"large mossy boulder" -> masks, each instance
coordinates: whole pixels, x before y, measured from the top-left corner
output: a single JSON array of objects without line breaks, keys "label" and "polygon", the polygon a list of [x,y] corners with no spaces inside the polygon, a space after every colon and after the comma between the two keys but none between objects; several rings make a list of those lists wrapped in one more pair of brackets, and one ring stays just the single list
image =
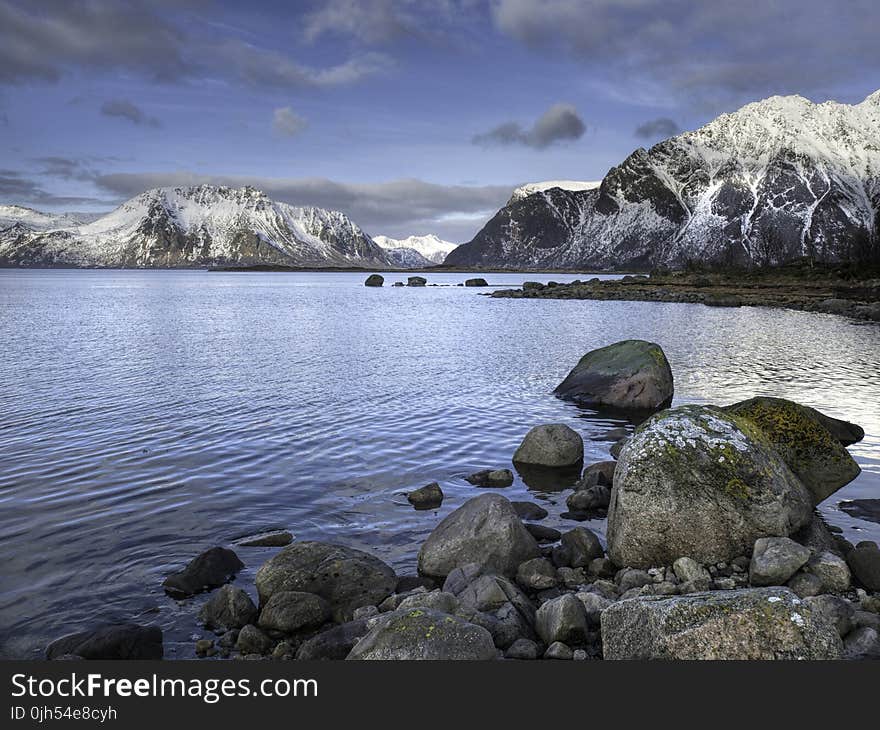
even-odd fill
[{"label": "large mossy boulder", "polygon": [[[811,491],[816,505],[853,480],[860,472],[860,468],[841,442],[824,424],[833,420],[812,409],[791,401],[779,398],[757,397],[726,407],[726,411],[749,420],[762,430],[772,445],[791,469]],[[845,432],[843,428],[837,427],[838,432]]]},{"label": "large mossy boulder", "polygon": [[371,630],[353,648],[347,658],[351,660],[486,660],[495,659],[497,652],[491,635],[488,630],[457,617],[431,610],[414,609],[396,611],[378,619]]},{"label": "large mossy boulder", "polygon": [[316,594],[328,602],[334,619],[338,622],[350,620],[354,609],[367,605],[377,605],[395,590],[397,579],[393,569],[377,558],[356,549],[320,542],[298,542],[290,545],[268,560],[257,572],[255,579],[261,606],[265,606],[275,593],[291,591]]},{"label": "large mossy boulder", "polygon": [[510,502],[502,496],[494,493],[487,493],[471,499],[447,516],[433,531],[420,549],[418,557],[419,574],[436,577],[446,577],[454,568],[470,564],[477,564],[485,571],[511,576],[515,575],[519,564],[540,554],[535,540],[525,527]]},{"label": "large mossy boulder", "polygon": [[668,361],[661,347],[655,343],[639,340],[626,340],[586,353],[554,392],[557,396],[590,407],[605,407],[646,411],[656,411],[669,406],[672,402],[674,390],[672,372]]},{"label": "large mossy boulder", "polygon": [[584,461],[584,444],[581,436],[566,424],[542,424],[529,430],[513,456],[513,463],[552,468],[579,467]]},{"label": "large mossy boulder", "polygon": [[842,653],[842,644],[836,626],[822,613],[815,610],[786,588],[757,588],[726,591],[717,591],[669,597],[647,596],[630,599],[613,604],[600,614],[604,659],[749,660],[838,659]]},{"label": "large mossy boulder", "polygon": [[384,277],[378,274],[370,274],[365,281],[365,286],[370,287],[382,287],[384,283]]},{"label": "large mossy boulder", "polygon": [[788,536],[812,520],[813,496],[773,449],[766,436],[750,421],[710,406],[684,406],[658,413],[641,426],[622,450],[615,473],[609,510],[607,537],[609,557],[620,566],[644,567],[668,565],[685,555],[705,564],[715,563],[750,553],[756,539],[768,536]]}]

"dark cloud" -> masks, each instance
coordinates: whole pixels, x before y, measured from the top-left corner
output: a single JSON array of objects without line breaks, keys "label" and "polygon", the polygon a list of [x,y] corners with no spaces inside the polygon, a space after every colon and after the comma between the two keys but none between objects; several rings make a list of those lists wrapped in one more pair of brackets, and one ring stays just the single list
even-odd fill
[{"label": "dark cloud", "polygon": [[603,71],[610,83],[630,88],[651,83],[655,99],[671,93],[704,101],[766,96],[770,93],[818,93],[863,77],[865,69],[880,66],[880,46],[875,35],[880,19],[880,5],[873,0],[850,0],[844,3],[829,3],[825,0],[799,0],[795,2],[772,2],[749,0],[737,3],[706,2],[699,0],[548,0],[537,4],[531,0],[496,0],[491,7],[494,23],[503,33],[548,53],[566,52]]},{"label": "dark cloud", "polygon": [[40,206],[61,206],[101,204],[106,202],[93,197],[71,196],[56,195],[45,190],[40,184],[19,172],[11,170],[0,170],[0,202],[16,204]]},{"label": "dark cloud", "polygon": [[673,120],[667,117],[660,117],[645,122],[637,127],[634,132],[637,137],[648,139],[667,138],[676,135],[681,131],[679,125]]},{"label": "dark cloud", "polygon": [[32,159],[40,166],[37,174],[65,180],[93,181],[98,174],[94,169],[89,161],[82,159],[78,159],[59,156],[46,156]]},{"label": "dark cloud", "polygon": [[226,185],[236,187],[250,185],[264,191],[273,199],[297,205],[310,205],[344,212],[369,233],[403,236],[419,231],[469,238],[510,196],[513,186],[484,186],[440,185],[412,179],[404,179],[381,183],[343,183],[321,178],[285,179],[222,175],[206,175],[183,171],[170,173],[118,173],[97,176],[96,183],[101,189],[125,199],[153,187],[207,184]]},{"label": "dark cloud", "polygon": [[518,144],[540,149],[547,148],[555,143],[579,139],[587,129],[585,124],[573,106],[564,104],[557,104],[548,109],[535,123],[530,129],[526,129],[516,122],[506,122],[485,133],[474,136],[472,140],[474,144],[487,145],[495,144],[506,145]]},{"label": "dark cloud", "polygon": [[155,127],[161,126],[159,120],[144,113],[138,106],[131,102],[124,99],[107,100],[101,107],[100,111],[104,116],[113,117],[124,119],[136,125]]}]

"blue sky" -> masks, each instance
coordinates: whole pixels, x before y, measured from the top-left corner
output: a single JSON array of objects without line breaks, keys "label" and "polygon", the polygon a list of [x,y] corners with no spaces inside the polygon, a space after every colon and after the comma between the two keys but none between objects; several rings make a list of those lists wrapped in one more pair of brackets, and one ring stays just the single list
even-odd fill
[{"label": "blue sky", "polygon": [[370,233],[400,236],[433,232],[457,242],[468,240],[519,183],[548,179],[598,179],[635,149],[772,94],[799,93],[812,99],[857,102],[880,86],[880,45],[876,41],[880,4],[859,0],[840,3],[744,0],[738,4],[679,0],[328,0],[324,2],[223,2],[219,0],[0,0],[0,201],[51,210],[104,211],[148,187],[191,183],[254,184],[277,199],[344,210]]}]

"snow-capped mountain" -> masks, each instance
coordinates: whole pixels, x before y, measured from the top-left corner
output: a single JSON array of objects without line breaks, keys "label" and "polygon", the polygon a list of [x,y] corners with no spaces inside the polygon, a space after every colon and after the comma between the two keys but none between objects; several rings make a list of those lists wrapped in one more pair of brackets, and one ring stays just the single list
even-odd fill
[{"label": "snow-capped mountain", "polygon": [[413,248],[400,247],[398,248],[388,248],[384,251],[392,261],[396,267],[402,268],[419,269],[435,266],[436,263],[426,258]]},{"label": "snow-capped mountain", "polygon": [[342,266],[389,267],[393,262],[381,248],[343,213],[308,207],[297,207],[274,201],[260,191],[249,187],[239,189],[202,185],[193,187],[161,188],[145,191],[94,222],[41,228],[20,221],[0,231],[0,265],[32,266],[189,267],[212,265],[239,265]]},{"label": "snow-capped mountain", "polygon": [[509,202],[516,201],[538,192],[543,192],[555,188],[559,188],[563,190],[572,191],[592,190],[600,187],[601,181],[552,180],[525,184],[517,188],[513,192]]},{"label": "snow-capped mountain", "polygon": [[857,260],[880,251],[880,90],[859,104],[813,103],[799,96],[772,97],[723,115],[698,130],[677,135],[648,149],[638,149],[617,167],[612,168],[595,190],[567,190],[555,187],[512,198],[474,238],[451,253],[446,264],[508,267],[642,269],[698,262],[719,265],[771,265],[807,255],[821,261]]},{"label": "snow-capped mountain", "polygon": [[34,230],[47,230],[82,225],[92,221],[101,216],[94,214],[66,213],[59,214],[46,213],[28,207],[16,205],[0,205],[0,231],[15,225],[20,224]]},{"label": "snow-capped mountain", "polygon": [[433,264],[442,264],[449,253],[459,245],[446,241],[433,234],[419,236],[415,235],[402,239],[394,239],[383,235],[374,236],[373,240],[381,247],[388,250],[402,248],[412,249]]}]

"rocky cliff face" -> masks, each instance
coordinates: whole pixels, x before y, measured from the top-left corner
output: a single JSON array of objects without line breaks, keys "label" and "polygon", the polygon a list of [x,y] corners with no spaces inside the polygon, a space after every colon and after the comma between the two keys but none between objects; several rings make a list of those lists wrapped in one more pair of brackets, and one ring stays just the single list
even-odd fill
[{"label": "rocky cliff face", "polygon": [[450,253],[446,264],[504,267],[627,269],[685,265],[691,263],[749,266],[772,265],[806,256],[819,261],[855,261],[880,256],[880,91],[859,104],[813,103],[799,96],[770,98],[721,116],[700,129],[673,137],[647,150],[639,149],[607,174],[597,189],[541,189],[524,197],[517,195],[469,242]]},{"label": "rocky cliff face", "polygon": [[297,207],[273,201],[255,188],[237,189],[204,185],[184,188],[163,188],[146,191],[94,222],[35,225],[35,215],[6,215],[0,223],[0,265],[27,266],[180,267],[269,264],[295,266],[345,266],[386,267],[393,263],[384,251],[343,213],[308,207]]}]

